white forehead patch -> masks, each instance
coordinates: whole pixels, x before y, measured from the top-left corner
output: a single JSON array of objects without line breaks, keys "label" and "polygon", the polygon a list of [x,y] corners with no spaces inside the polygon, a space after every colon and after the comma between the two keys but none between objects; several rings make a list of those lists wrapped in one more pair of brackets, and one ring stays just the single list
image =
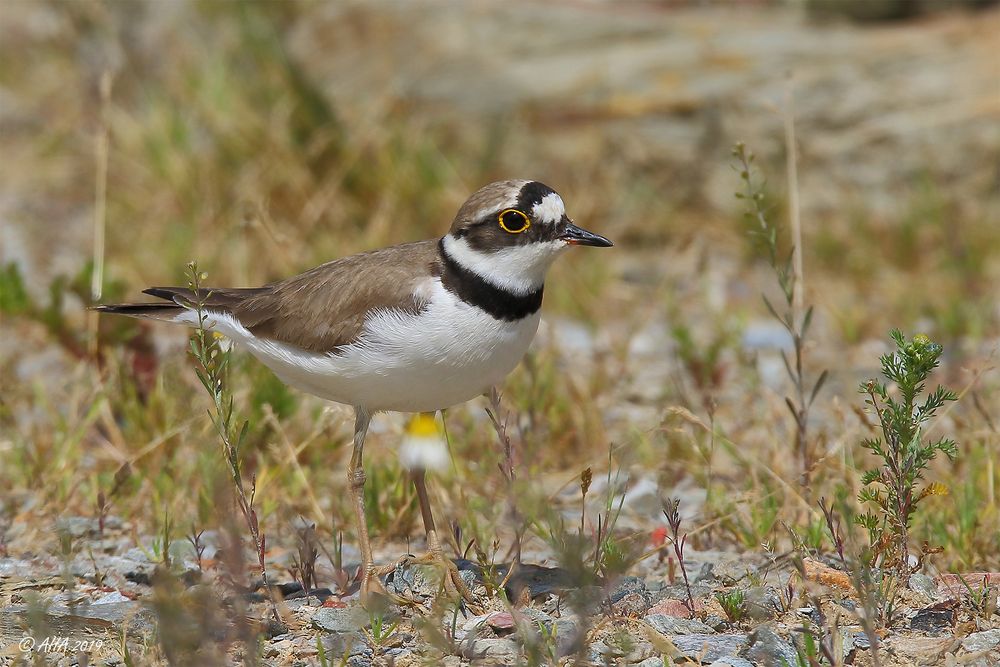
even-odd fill
[{"label": "white forehead patch", "polygon": [[532,217],[541,222],[553,224],[561,220],[565,212],[564,202],[559,195],[553,192],[544,196],[540,202],[534,205],[532,212]]}]

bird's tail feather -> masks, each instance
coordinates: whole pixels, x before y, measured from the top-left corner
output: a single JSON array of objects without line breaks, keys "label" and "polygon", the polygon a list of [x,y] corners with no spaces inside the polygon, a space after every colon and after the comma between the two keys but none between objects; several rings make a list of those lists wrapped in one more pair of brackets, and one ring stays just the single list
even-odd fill
[{"label": "bird's tail feather", "polygon": [[166,321],[172,321],[187,324],[192,324],[188,319],[177,320],[177,317],[200,303],[205,307],[214,311],[231,312],[232,307],[244,298],[260,292],[259,288],[244,289],[224,288],[201,288],[196,292],[190,288],[180,287],[152,287],[143,291],[144,293],[165,300],[161,302],[94,305],[93,309],[99,312]]}]

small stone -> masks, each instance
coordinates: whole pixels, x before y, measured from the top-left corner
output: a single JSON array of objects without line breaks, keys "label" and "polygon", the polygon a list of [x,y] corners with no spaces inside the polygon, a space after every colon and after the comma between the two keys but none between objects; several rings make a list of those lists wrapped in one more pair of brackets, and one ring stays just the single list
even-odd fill
[{"label": "small stone", "polygon": [[369,665],[374,652],[366,643],[363,636],[357,632],[349,633],[331,633],[322,637],[320,641],[327,656],[332,657],[335,665],[345,655],[351,657],[357,656],[367,658]]},{"label": "small stone", "polygon": [[105,604],[124,603],[132,602],[129,598],[116,590],[106,594],[94,601],[92,604],[97,605]]},{"label": "small stone", "polygon": [[783,667],[796,664],[797,656],[795,649],[786,641],[776,634],[770,627],[762,626],[754,630],[748,638],[749,648],[745,651],[744,656],[753,662],[764,667]]},{"label": "small stone", "polygon": [[648,611],[650,605],[646,596],[638,592],[632,592],[626,594],[617,601],[612,604],[612,611],[615,615],[634,618],[642,616]]},{"label": "small stone", "polygon": [[714,634],[714,629],[699,620],[679,618],[662,614],[652,614],[645,617],[646,622],[658,632],[666,636],[697,634]]},{"label": "small stone", "polygon": [[868,650],[871,648],[871,644],[866,634],[861,632],[853,634],[853,645],[857,648],[863,650]]},{"label": "small stone", "polygon": [[[484,633],[487,626],[487,620],[491,614],[485,614],[477,616],[473,616],[466,619],[456,628],[455,636],[455,640],[460,642],[467,641],[471,641],[477,636]],[[445,619],[447,625],[450,629],[450,619]]]},{"label": "small stone", "polygon": [[557,655],[557,657],[563,657],[575,653],[578,647],[578,642],[583,639],[580,633],[580,624],[574,617],[563,617],[554,621],[552,626],[555,631]]},{"label": "small stone", "polygon": [[614,501],[616,507],[620,502],[622,507],[641,516],[656,516],[660,512],[662,505],[659,486],[655,480],[646,477],[642,477],[624,491],[624,497],[618,496]]},{"label": "small stone", "polygon": [[550,568],[526,563],[518,566],[505,587],[508,599],[515,600],[520,599],[525,588],[528,596],[532,599],[548,594],[565,592],[576,588],[572,576],[565,570],[561,568]]},{"label": "small stone", "polygon": [[516,642],[507,638],[490,639],[484,638],[474,640],[466,649],[466,658],[477,662],[483,661],[508,665],[517,664],[519,648]]},{"label": "small stone", "polygon": [[647,590],[646,585],[644,580],[635,576],[627,576],[622,579],[609,596],[612,603],[617,602],[630,593],[636,593],[645,594]]},{"label": "small stone", "polygon": [[727,634],[729,635],[700,634],[675,636],[672,640],[675,646],[689,658],[698,659],[704,663],[710,661],[714,662],[723,658],[736,658],[742,650],[749,643],[746,635]]},{"label": "small stone", "polygon": [[[688,596],[687,586],[682,581],[678,581],[672,584],[664,584],[653,600],[657,602],[664,599],[686,600]],[[691,595],[695,600],[709,596],[714,593],[716,586],[715,582],[701,582],[691,581],[690,585]]]},{"label": "small stone", "polygon": [[311,623],[314,628],[335,633],[348,633],[358,631],[368,624],[368,616],[362,608],[356,606],[348,608],[331,608],[321,607],[312,616]]},{"label": "small stone", "polygon": [[1000,629],[993,629],[985,631],[969,634],[962,642],[963,649],[970,652],[977,652],[993,650],[1000,646]]},{"label": "small stone", "polygon": [[704,562],[701,567],[698,574],[694,579],[694,583],[708,583],[715,582],[718,578],[715,572],[715,564],[708,562]]},{"label": "small stone", "polygon": [[435,596],[440,588],[441,582],[441,572],[436,566],[418,564],[400,563],[392,573],[386,578],[386,586],[389,592],[405,597],[412,598],[416,597],[425,598],[430,598]]},{"label": "small stone", "polygon": [[937,635],[951,632],[956,619],[956,603],[952,601],[941,603],[920,609],[910,621],[910,628],[931,635]]},{"label": "small stone", "polygon": [[[605,644],[600,652],[599,664],[637,664],[658,654],[649,641],[632,636],[622,641],[614,641],[610,644],[603,642],[597,642],[592,648],[598,644]],[[591,656],[595,654],[592,649]]]},{"label": "small stone", "polygon": [[[659,614],[681,618],[690,618],[691,614],[683,601],[675,599],[668,599],[661,600],[647,610],[647,615]],[[694,600],[695,611],[703,610],[704,606],[699,600]]]},{"label": "small stone", "polygon": [[748,616],[752,619],[758,621],[770,620],[776,616],[780,605],[779,601],[773,593],[764,587],[757,586],[748,589],[745,593],[745,609]]},{"label": "small stone", "polygon": [[[152,612],[137,601],[127,602],[113,602],[99,605],[93,604],[80,604],[69,606],[51,604],[45,608],[43,621],[52,627],[59,628],[71,627],[75,630],[96,634],[112,631],[118,633],[125,631],[132,634],[140,634],[151,632],[156,625]],[[23,626],[36,612],[31,605],[8,605],[0,608],[0,628]]]},{"label": "small stone", "polygon": [[522,622],[526,621],[532,626],[536,628],[541,625],[548,629],[555,622],[551,615],[541,610],[531,607],[527,607],[518,610],[517,613],[520,618],[518,620]]},{"label": "small stone", "polygon": [[921,573],[914,573],[909,577],[908,584],[910,589],[923,595],[930,601],[937,599],[937,584],[934,579]]},{"label": "small stone", "polygon": [[640,662],[635,664],[635,667],[663,667],[664,663],[663,658],[659,656],[652,656],[645,659]]},{"label": "small stone", "polygon": [[486,620],[487,625],[499,636],[503,636],[511,634],[516,631],[516,625],[512,614],[508,612],[498,612],[489,616]]},{"label": "small stone", "polygon": [[325,606],[319,598],[311,596],[307,596],[303,597],[297,597],[283,601],[286,607],[291,610],[297,610],[310,607],[318,608],[322,606]]},{"label": "small stone", "polygon": [[731,627],[732,624],[726,619],[716,614],[709,614],[704,617],[705,624],[709,626],[717,632],[722,632]]},{"label": "small stone", "polygon": [[99,524],[98,519],[89,517],[74,516],[72,517],[65,517],[57,519],[55,526],[58,533],[63,533],[75,538],[79,538],[87,536],[96,536],[99,531]]},{"label": "small stone", "polygon": [[743,658],[737,657],[725,657],[711,663],[708,667],[756,667],[753,663]]},{"label": "small stone", "polygon": [[371,667],[372,663],[372,655],[364,654],[356,654],[349,657],[346,663],[347,667]]}]

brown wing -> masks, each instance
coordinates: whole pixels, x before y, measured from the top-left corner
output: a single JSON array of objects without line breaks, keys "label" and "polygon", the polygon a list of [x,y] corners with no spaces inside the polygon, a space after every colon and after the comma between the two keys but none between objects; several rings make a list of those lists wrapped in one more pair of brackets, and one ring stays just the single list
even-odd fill
[{"label": "brown wing", "polygon": [[390,307],[414,313],[419,312],[424,304],[413,292],[419,282],[437,273],[438,252],[436,239],[395,246],[332,261],[297,276],[264,287],[233,300],[228,309],[244,326],[257,336],[283,342],[309,351],[330,352],[351,342],[360,334],[367,316],[375,307]]}]

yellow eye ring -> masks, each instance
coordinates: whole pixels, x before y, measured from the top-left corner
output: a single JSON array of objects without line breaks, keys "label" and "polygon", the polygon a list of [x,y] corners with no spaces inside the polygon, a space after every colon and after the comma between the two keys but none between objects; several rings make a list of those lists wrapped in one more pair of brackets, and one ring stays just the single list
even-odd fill
[{"label": "yellow eye ring", "polygon": [[[512,234],[517,234],[525,232],[530,226],[530,221],[527,215],[521,211],[516,209],[506,209],[498,215],[499,226],[505,231]],[[523,223],[520,227],[513,226],[509,223],[515,222],[516,218],[520,218],[520,222]]]}]

